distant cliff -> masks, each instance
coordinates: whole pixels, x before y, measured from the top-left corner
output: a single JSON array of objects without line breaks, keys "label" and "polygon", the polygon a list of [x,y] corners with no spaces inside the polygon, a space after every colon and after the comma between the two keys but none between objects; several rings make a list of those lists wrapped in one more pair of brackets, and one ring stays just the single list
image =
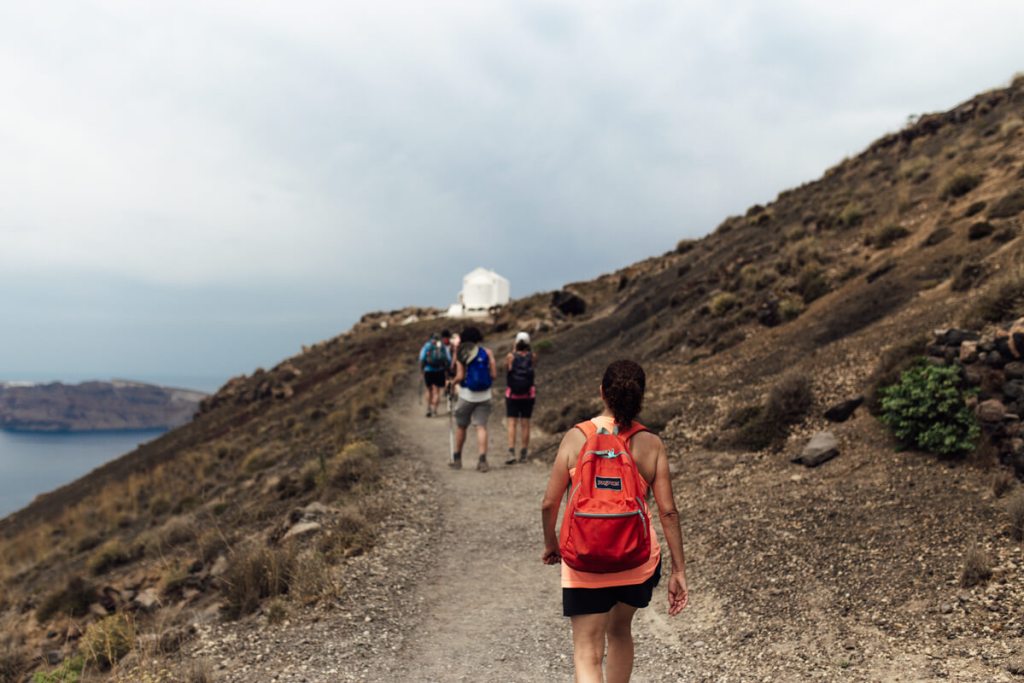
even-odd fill
[{"label": "distant cliff", "polygon": [[198,404],[206,396],[202,392],[116,380],[111,382],[94,381],[77,384],[54,383],[30,385],[0,383],[0,429],[39,432],[64,432],[174,428],[189,421],[198,408]]}]

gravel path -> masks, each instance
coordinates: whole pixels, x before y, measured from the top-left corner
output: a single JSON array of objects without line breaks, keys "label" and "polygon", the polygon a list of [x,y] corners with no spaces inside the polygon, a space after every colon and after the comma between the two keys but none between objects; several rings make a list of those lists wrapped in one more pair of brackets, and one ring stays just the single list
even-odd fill
[{"label": "gravel path", "polygon": [[[539,505],[549,466],[540,462],[503,466],[504,430],[497,400],[491,421],[491,472],[481,474],[474,469],[475,457],[467,455],[463,471],[447,468],[448,416],[426,419],[412,385],[385,418],[400,453],[386,461],[385,494],[394,498],[396,511],[385,521],[375,550],[346,564],[343,593],[335,604],[306,608],[292,605],[286,622],[271,627],[262,614],[241,622],[201,624],[187,656],[208,659],[219,683],[250,681],[325,683],[339,681],[475,681],[488,680],[542,682],[572,679],[570,628],[561,614],[558,568],[542,565]],[[665,671],[665,655],[681,652],[677,624],[666,617],[664,585],[655,594],[656,605],[638,617],[636,681],[691,680],[683,667]],[[467,454],[475,453],[475,435],[471,433]],[[660,677],[652,675],[658,660]]]}]

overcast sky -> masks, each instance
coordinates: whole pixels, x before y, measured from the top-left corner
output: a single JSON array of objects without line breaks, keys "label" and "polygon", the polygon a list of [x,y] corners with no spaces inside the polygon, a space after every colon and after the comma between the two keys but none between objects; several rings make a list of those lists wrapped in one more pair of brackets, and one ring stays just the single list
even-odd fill
[{"label": "overcast sky", "polygon": [[481,264],[508,276],[515,296],[555,288],[670,249],[680,237],[705,235],[725,217],[809,179],[917,114],[949,108],[980,91],[1005,84],[1024,67],[1024,2],[974,2],[664,1],[268,2],[208,0],[144,2],[53,1],[0,3],[0,379],[110,377],[218,379],[272,364],[308,343],[342,332],[364,311],[414,304],[443,306],[453,301],[464,273]]}]

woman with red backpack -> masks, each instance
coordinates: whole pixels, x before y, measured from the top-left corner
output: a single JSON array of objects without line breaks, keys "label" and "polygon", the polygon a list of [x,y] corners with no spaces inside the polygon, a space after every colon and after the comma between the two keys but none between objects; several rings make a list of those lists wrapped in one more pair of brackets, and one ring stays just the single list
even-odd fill
[{"label": "woman with red backpack", "polygon": [[[620,359],[607,367],[599,390],[605,407],[601,415],[576,425],[562,438],[541,508],[545,547],[541,560],[546,564],[560,564],[564,615],[571,618],[576,683],[622,683],[630,680],[634,649],[630,624],[637,609],[648,606],[661,574],[661,550],[647,503],[648,493],[653,492],[671,561],[668,583],[668,614],[675,616],[688,604],[683,545],[679,517],[674,501],[666,449],[661,439],[635,421],[642,405],[645,383],[644,370],[635,362]],[[561,532],[556,536],[556,521],[563,496],[567,499]]]},{"label": "woman with red backpack", "polygon": [[[508,437],[508,454],[505,464],[510,465],[527,461],[530,433],[530,421],[536,397],[536,389],[534,379],[534,369],[537,359],[537,354],[533,352],[530,346],[530,338],[528,332],[522,331],[516,335],[513,351],[506,355],[506,367],[507,375],[505,396]],[[521,449],[517,460],[515,449],[517,430],[521,436]]]}]

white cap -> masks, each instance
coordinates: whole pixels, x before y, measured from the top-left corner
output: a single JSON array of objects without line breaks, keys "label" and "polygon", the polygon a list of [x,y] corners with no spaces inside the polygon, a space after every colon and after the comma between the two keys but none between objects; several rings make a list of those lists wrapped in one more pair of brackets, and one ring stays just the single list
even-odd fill
[{"label": "white cap", "polygon": [[521,331],[516,334],[515,341],[517,343],[521,341],[527,343],[525,344],[530,344],[530,337],[528,333],[524,331]]}]

